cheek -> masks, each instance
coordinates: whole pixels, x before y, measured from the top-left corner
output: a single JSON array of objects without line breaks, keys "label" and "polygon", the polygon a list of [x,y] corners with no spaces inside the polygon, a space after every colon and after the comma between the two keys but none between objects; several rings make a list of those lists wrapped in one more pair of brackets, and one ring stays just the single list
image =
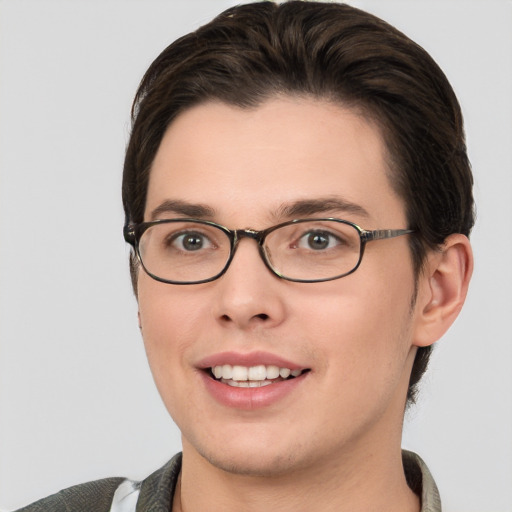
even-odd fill
[{"label": "cheek", "polygon": [[187,363],[187,358],[195,341],[200,337],[198,331],[203,323],[199,320],[205,313],[202,309],[196,295],[187,293],[187,291],[168,285],[139,277],[138,297],[140,318],[145,349],[154,381],[161,397],[170,415],[179,424],[180,414],[193,408],[194,395],[192,387],[194,380]]},{"label": "cheek", "polygon": [[390,372],[397,375],[401,372],[411,345],[410,332],[412,319],[411,304],[414,292],[414,281],[410,270],[397,269],[390,278],[389,274],[386,279],[364,279],[370,272],[355,273],[341,280],[328,283],[322,289],[318,288],[317,295],[308,292],[302,299],[302,304],[300,308],[303,312],[302,322],[318,349],[325,352],[324,364],[332,368],[333,372],[344,369],[343,378],[361,382],[361,375],[373,372],[375,379],[369,379],[368,382],[391,378]]},{"label": "cheek", "polygon": [[195,337],[195,332],[200,324],[198,320],[204,313],[199,302],[194,294],[182,293],[171,285],[157,282],[141,276],[139,280],[138,292],[139,312],[143,338],[147,356],[156,381],[161,374],[170,375],[168,369],[178,364],[182,359],[187,347]]}]

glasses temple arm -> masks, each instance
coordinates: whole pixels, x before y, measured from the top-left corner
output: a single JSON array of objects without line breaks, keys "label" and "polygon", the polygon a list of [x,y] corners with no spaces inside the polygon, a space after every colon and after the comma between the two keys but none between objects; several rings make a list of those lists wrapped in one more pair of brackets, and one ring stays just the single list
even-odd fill
[{"label": "glasses temple arm", "polygon": [[407,234],[410,234],[414,232],[414,230],[402,229],[385,229],[383,230],[364,231],[360,234],[362,235],[362,240],[365,242],[376,240],[393,238]]},{"label": "glasses temple arm", "polygon": [[135,229],[133,225],[128,224],[123,227],[123,234],[125,241],[133,246],[134,246],[135,242]]}]

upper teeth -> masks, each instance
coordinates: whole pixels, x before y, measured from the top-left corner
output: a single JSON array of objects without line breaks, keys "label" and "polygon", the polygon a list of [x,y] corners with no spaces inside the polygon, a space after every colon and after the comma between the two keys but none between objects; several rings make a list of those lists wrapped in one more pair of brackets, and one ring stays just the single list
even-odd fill
[{"label": "upper teeth", "polygon": [[288,368],[280,367],[272,365],[267,366],[263,365],[252,366],[250,367],[235,365],[234,366],[226,364],[212,367],[212,372],[217,379],[223,379],[239,381],[261,381],[275,379],[280,377],[284,379],[290,376],[298,377],[303,372],[300,370],[291,370]]}]

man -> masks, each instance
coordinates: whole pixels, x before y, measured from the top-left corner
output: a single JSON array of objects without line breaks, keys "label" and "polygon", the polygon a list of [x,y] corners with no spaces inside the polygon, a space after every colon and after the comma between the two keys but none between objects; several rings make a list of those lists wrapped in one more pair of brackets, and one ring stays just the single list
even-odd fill
[{"label": "man", "polygon": [[460,107],[445,77],[427,53],[389,25],[355,8],[336,4],[290,2],[282,4],[260,3],[230,9],[202,29],[175,42],[156,59],[144,77],[134,103],[132,132],[125,160],[123,194],[126,217],[125,238],[134,248],[131,264],[132,279],[139,306],[139,322],[152,372],[166,407],[182,432],[183,453],[141,483],[110,479],[74,487],[23,510],[264,510],[441,510],[434,479],[418,456],[399,450],[405,403],[414,401],[417,384],[426,367],[431,346],[448,329],[462,307],[473,267],[468,237],[473,223],[472,179],[465,148]]}]

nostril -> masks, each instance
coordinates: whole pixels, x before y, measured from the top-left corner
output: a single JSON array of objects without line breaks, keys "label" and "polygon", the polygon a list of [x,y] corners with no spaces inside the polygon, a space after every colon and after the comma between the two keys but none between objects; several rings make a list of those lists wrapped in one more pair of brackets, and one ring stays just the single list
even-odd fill
[{"label": "nostril", "polygon": [[[261,314],[257,314],[250,317],[250,320],[257,321],[255,322],[261,321],[265,321],[263,322],[269,321],[271,317],[268,314],[262,313]],[[236,324],[236,318],[231,316],[228,314],[222,314],[224,315],[220,316],[220,321],[224,323],[230,323],[234,321]]]}]

